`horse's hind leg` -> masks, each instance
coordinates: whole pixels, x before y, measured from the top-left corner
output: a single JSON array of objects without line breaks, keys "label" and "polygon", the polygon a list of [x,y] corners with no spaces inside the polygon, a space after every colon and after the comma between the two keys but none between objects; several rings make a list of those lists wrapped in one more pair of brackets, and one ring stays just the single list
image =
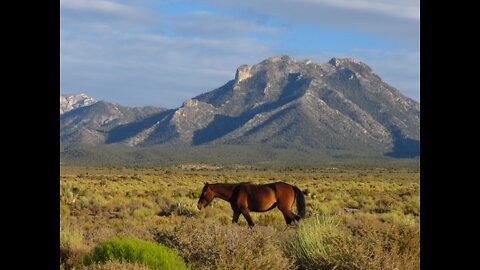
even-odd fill
[{"label": "horse's hind leg", "polygon": [[287,210],[281,210],[283,214],[285,220],[287,224],[291,224],[292,221],[297,220],[295,216],[291,211]]},{"label": "horse's hind leg", "polygon": [[289,224],[293,221],[299,220],[299,217],[297,216],[292,212],[290,207],[286,206],[283,204],[279,204],[279,209],[282,213],[287,224]]}]

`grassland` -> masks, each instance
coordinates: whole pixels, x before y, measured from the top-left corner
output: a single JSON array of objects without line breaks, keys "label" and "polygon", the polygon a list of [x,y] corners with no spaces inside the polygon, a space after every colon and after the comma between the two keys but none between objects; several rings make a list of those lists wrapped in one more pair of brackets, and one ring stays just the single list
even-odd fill
[{"label": "grassland", "polygon": [[[120,260],[86,266],[84,258],[102,243],[116,236],[159,243],[175,251],[191,269],[418,269],[420,260],[420,178],[418,168],[404,167],[360,167],[272,166],[183,164],[179,165],[143,167],[98,167],[62,166],[60,177],[60,263],[62,269],[148,269],[141,261],[135,262]],[[204,183],[234,183],[248,181],[256,184],[283,181],[299,187],[306,194],[307,218],[296,225],[286,226],[280,211],[276,209],[263,213],[251,213],[256,226],[250,230],[244,218],[240,218],[238,226],[231,224],[232,210],[227,202],[217,199],[208,207],[200,211],[195,206]]]}]

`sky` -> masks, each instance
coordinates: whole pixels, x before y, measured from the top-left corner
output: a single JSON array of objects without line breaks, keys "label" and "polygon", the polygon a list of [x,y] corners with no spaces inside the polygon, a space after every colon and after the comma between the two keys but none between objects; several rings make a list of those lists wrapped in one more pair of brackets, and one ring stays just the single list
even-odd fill
[{"label": "sky", "polygon": [[420,13],[419,0],[202,0],[166,1],[143,0],[60,0],[60,94],[83,93],[95,99],[111,102],[126,106],[155,106],[167,108],[178,108],[186,100],[208,91],[214,90],[234,78],[236,70],[241,64],[254,65],[269,57],[286,54],[297,60],[309,59],[315,62],[326,62],[333,57],[342,58],[355,58],[369,65],[383,80],[414,100],[420,101]]}]

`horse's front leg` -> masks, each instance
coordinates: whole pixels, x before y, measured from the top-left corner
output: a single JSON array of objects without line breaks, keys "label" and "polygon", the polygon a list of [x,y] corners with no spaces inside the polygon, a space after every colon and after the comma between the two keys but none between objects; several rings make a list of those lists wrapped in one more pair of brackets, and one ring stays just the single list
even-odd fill
[{"label": "horse's front leg", "polygon": [[251,217],[249,213],[250,212],[249,209],[242,209],[242,211],[241,212],[243,216],[244,216],[248,223],[251,229],[254,225],[254,224]]},{"label": "horse's front leg", "polygon": [[234,210],[233,216],[232,223],[238,223],[238,220],[241,213],[240,211],[236,211]]}]

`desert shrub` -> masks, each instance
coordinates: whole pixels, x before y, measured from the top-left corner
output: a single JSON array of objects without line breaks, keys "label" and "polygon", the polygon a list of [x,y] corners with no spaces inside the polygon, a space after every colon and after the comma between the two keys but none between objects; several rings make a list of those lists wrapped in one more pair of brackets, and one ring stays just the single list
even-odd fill
[{"label": "desert shrub", "polygon": [[192,216],[198,213],[198,209],[191,204],[184,202],[177,202],[173,204],[172,204],[170,208],[171,212],[172,212],[179,216]]},{"label": "desert shrub", "polygon": [[201,191],[191,191],[188,193],[188,197],[191,199],[196,199],[200,198],[201,194]]},{"label": "desert shrub", "polygon": [[325,215],[330,215],[334,214],[338,212],[343,208],[343,204],[341,202],[337,201],[330,201],[320,202],[316,200],[312,200],[308,202],[307,203],[307,217],[309,216],[320,215],[324,214]]},{"label": "desert shrub", "polygon": [[178,201],[173,203],[166,207],[165,203],[164,206],[162,210],[159,214],[162,216],[169,216],[172,214],[174,214],[178,216],[193,216],[199,213],[198,209],[194,204],[182,201]]},{"label": "desert shrub", "polygon": [[69,206],[65,204],[64,205],[61,201],[60,206],[60,217],[69,215],[71,211],[70,210]]},{"label": "desert shrub", "polygon": [[[268,213],[264,213],[260,214],[256,220],[254,220],[255,224],[267,226],[283,226],[285,225],[285,221],[283,216],[280,211],[274,210]],[[230,224],[231,222],[232,217],[230,215],[228,221]]]},{"label": "desert shrub", "polygon": [[360,208],[360,203],[357,201],[353,199],[349,198],[346,198],[342,201],[344,201],[344,206],[350,208]]},{"label": "desert shrub", "polygon": [[123,262],[138,263],[146,265],[153,269],[188,269],[182,259],[178,256],[176,252],[168,248],[161,244],[146,241],[134,238],[121,238],[115,237],[107,241],[103,242],[93,249],[84,259],[84,264],[88,266],[94,263],[98,264],[115,260]]},{"label": "desert shrub", "polygon": [[395,203],[395,201],[391,198],[384,196],[383,196],[378,199],[377,199],[375,203],[376,207],[374,211],[378,213],[384,213],[393,210]]},{"label": "desert shrub", "polygon": [[[367,215],[358,217],[345,224],[352,237],[347,242],[343,243],[343,249],[346,253],[350,254],[350,258],[354,259],[355,264],[358,268],[354,269],[403,269],[407,270],[419,269],[420,253],[420,236],[419,225],[412,220],[398,217],[394,223],[384,222],[379,219]],[[364,254],[362,257],[355,254]]]},{"label": "desert shrub", "polygon": [[407,214],[412,214],[416,216],[420,215],[420,198],[419,196],[415,196],[413,197],[409,197],[407,200],[406,205],[404,208],[404,213]]},{"label": "desert shrub", "polygon": [[140,219],[147,217],[150,217],[155,215],[158,211],[157,209],[153,208],[141,208],[139,209],[135,209],[132,214],[133,217]]},{"label": "desert shrub", "polygon": [[175,226],[173,229],[166,229],[158,230],[155,234],[155,239],[159,242],[176,249],[192,268],[199,269],[291,269],[292,263],[283,254],[281,247],[281,238],[282,232],[277,232],[274,228],[268,227],[257,226],[250,230],[247,226],[242,226],[234,224],[224,225],[216,223],[203,223],[197,224],[190,222]]}]

